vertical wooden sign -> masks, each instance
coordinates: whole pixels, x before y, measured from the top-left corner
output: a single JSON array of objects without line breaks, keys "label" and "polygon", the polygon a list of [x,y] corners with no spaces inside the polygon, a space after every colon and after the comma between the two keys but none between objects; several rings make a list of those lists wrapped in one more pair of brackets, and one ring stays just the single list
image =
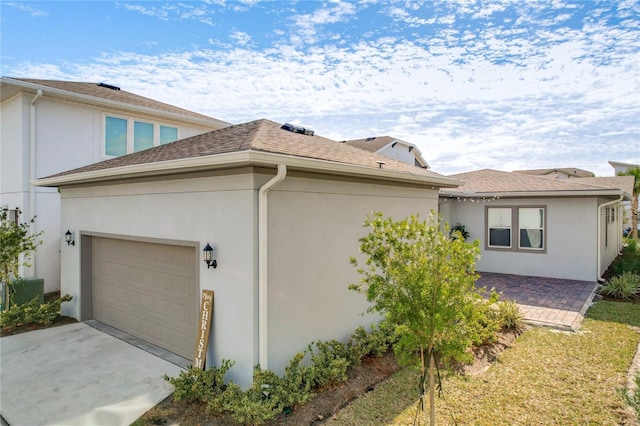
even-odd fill
[{"label": "vertical wooden sign", "polygon": [[206,356],[209,338],[211,322],[213,312],[214,292],[210,290],[202,290],[201,305],[196,343],[193,361],[192,365],[197,368],[204,370],[206,361]]}]

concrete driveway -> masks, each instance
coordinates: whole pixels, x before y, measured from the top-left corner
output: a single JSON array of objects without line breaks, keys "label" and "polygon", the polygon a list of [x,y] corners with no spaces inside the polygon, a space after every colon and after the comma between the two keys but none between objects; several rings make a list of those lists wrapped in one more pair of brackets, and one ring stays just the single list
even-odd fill
[{"label": "concrete driveway", "polygon": [[78,323],[0,338],[0,413],[10,426],[62,425],[128,425],[165,398],[172,392],[173,387],[163,379],[164,375],[177,376],[182,369],[177,366],[111,335],[83,323]]}]

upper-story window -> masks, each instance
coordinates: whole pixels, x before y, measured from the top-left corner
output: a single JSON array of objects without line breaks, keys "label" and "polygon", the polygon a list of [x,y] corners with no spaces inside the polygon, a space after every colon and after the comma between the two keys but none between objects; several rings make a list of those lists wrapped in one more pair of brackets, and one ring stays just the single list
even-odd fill
[{"label": "upper-story window", "polygon": [[178,139],[178,128],[141,120],[137,120],[111,116],[105,116],[104,149],[105,156],[119,156],[139,151],[163,144],[172,142]]}]

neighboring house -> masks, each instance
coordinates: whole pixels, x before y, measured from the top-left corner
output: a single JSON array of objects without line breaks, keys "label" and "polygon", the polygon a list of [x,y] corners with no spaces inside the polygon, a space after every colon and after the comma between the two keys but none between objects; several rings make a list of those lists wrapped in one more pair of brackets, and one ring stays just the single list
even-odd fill
[{"label": "neighboring house", "polygon": [[[634,168],[640,168],[640,165],[637,164],[609,161],[609,163],[614,169],[615,176],[619,174],[617,173],[622,173]],[[625,205],[625,217],[624,219],[626,228],[629,228],[634,225],[630,223],[632,220],[631,215],[631,202]],[[640,217],[636,226],[639,231],[640,229]],[[639,195],[636,201],[636,206],[638,202]]]},{"label": "neighboring house", "polygon": [[622,248],[622,206],[624,201],[630,199],[633,180],[626,177],[612,178],[587,178],[563,180],[517,173],[504,172],[488,169],[449,176],[466,183],[458,188],[442,190],[440,196],[440,211],[446,221],[452,225],[462,223],[470,233],[470,238],[480,240],[481,258],[477,265],[478,271],[590,281],[598,280]]},{"label": "neighboring house", "polygon": [[[362,226],[365,216],[375,210],[397,219],[438,208],[438,189],[457,187],[456,180],[309,133],[301,134],[295,126],[284,126],[264,119],[225,128],[39,180],[38,187],[58,188],[62,198],[61,225],[75,234],[75,246],[62,245],[62,290],[75,298],[63,306],[63,313],[81,320],[93,318],[191,359],[195,345],[200,291],[215,290],[215,302],[207,365],[218,364],[223,357],[237,362],[230,375],[238,384],[249,386],[255,364],[282,373],[289,360],[314,340],[345,339],[360,325],[368,325],[380,317],[370,314],[362,316],[368,306],[364,297],[346,288],[360,278],[348,259],[359,254],[359,239],[369,231]],[[207,243],[214,247],[217,268],[211,268],[201,259]]]},{"label": "neighboring house", "polygon": [[388,136],[382,136],[380,137],[368,137],[370,138],[343,141],[343,143],[390,158],[412,165],[426,169],[430,168],[419,150],[414,144],[395,138]]},{"label": "neighboring house", "polygon": [[588,178],[595,177],[595,174],[589,171],[584,170],[577,168],[570,167],[566,168],[537,169],[527,170],[521,170],[513,171],[516,173],[533,175],[551,178],[559,179],[582,178]]},{"label": "neighboring house", "polygon": [[638,164],[626,163],[612,161],[608,161],[609,164],[613,167],[615,172],[614,174],[616,175],[619,173],[628,171],[630,169],[636,168],[640,167]]},{"label": "neighboring house", "polygon": [[46,293],[60,289],[60,239],[66,229],[60,227],[60,197],[54,188],[36,188],[30,184],[32,180],[60,172],[224,127],[230,124],[210,117],[130,93],[113,86],[93,83],[27,79],[1,77],[0,82],[0,205],[20,210],[24,221],[36,216],[35,231],[44,231],[42,237],[43,243],[37,250],[32,262],[33,266],[21,272],[22,276],[37,276],[44,279]]}]

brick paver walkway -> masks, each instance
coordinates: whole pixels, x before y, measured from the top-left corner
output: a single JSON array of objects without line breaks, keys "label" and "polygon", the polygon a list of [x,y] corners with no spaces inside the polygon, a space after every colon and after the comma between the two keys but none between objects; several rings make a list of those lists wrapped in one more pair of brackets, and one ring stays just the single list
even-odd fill
[{"label": "brick paver walkway", "polygon": [[581,326],[584,314],[591,304],[597,283],[593,282],[546,278],[482,272],[476,284],[479,287],[494,288],[498,292],[502,294],[501,298],[515,300],[521,309],[525,322],[533,324],[568,330],[578,331]]}]

